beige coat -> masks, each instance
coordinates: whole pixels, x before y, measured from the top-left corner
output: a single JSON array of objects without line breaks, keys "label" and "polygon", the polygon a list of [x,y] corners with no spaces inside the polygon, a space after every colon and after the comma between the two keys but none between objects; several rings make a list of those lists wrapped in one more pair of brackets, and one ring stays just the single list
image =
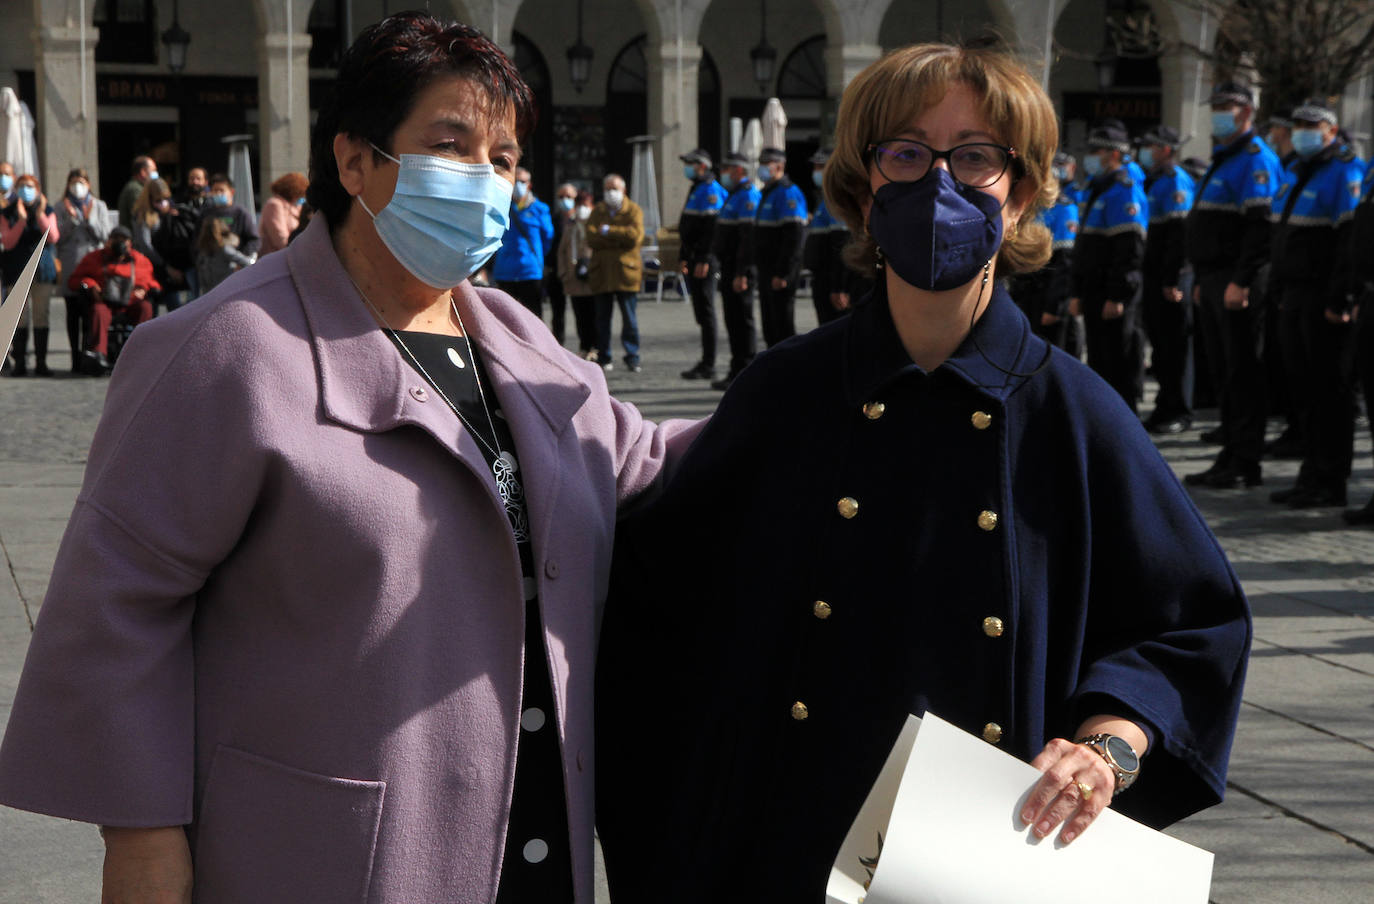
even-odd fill
[{"label": "beige coat", "polygon": [[591,251],[587,243],[587,233],[586,222],[573,218],[564,227],[556,253],[556,272],[566,295],[570,297],[583,297],[595,294],[588,282],[577,278],[576,269],[578,261],[584,259],[590,261]]},{"label": "beige coat", "polygon": [[[593,293],[628,292],[640,292],[642,281],[642,262],[640,250],[644,235],[642,209],[627,197],[613,216],[603,200],[594,207],[586,225],[587,241],[592,253],[588,282]],[[601,229],[603,225],[607,227],[604,234]]]}]

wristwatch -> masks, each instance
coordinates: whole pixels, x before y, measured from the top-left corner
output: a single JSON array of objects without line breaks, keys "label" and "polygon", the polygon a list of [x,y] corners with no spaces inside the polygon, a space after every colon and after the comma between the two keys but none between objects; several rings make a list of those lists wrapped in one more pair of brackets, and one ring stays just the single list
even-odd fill
[{"label": "wristwatch", "polygon": [[1116,780],[1115,793],[1121,793],[1131,786],[1140,774],[1141,759],[1129,742],[1120,737],[1106,733],[1099,733],[1077,739],[1076,743],[1084,745],[1094,750],[1105,760],[1114,773]]}]

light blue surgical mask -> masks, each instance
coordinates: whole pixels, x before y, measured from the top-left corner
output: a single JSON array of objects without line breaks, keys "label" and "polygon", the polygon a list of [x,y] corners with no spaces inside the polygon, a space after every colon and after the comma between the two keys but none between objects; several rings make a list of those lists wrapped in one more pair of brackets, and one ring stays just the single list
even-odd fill
[{"label": "light blue surgical mask", "polygon": [[558,199],[561,207],[564,211],[572,211],[575,205],[575,199],[566,197],[562,197]]},{"label": "light blue surgical mask", "polygon": [[1053,167],[1053,175],[1061,184],[1069,182],[1071,180],[1071,176],[1066,166]]},{"label": "light blue surgical mask", "polygon": [[523,199],[528,191],[528,183],[521,181],[515,181],[513,189],[513,196],[518,200]]},{"label": "light blue surgical mask", "polygon": [[148,181],[151,182],[155,181],[159,179],[159,173],[155,168],[149,172],[148,177]]},{"label": "light blue surgical mask", "polygon": [[1083,167],[1086,174],[1090,177],[1095,177],[1103,172],[1103,165],[1100,155],[1094,154],[1083,157]]},{"label": "light blue surgical mask", "polygon": [[358,195],[358,202],[371,217],[379,237],[395,257],[417,280],[436,289],[448,289],[460,284],[495,252],[508,228],[512,186],[489,164],[466,164],[430,155],[403,154],[399,159],[373,147],[400,167],[393,198],[375,215]]},{"label": "light blue surgical mask", "polygon": [[813,170],[812,177],[813,184],[818,188],[823,188],[824,174],[823,170]]},{"label": "light blue surgical mask", "polygon": [[1228,111],[1212,111],[1212,134],[1215,138],[1224,139],[1229,138],[1236,134],[1237,128],[1234,114]]},{"label": "light blue surgical mask", "polygon": [[757,172],[757,176],[760,181],[766,183],[771,182],[773,178],[771,170],[768,165],[759,165]]},{"label": "light blue surgical mask", "polygon": [[0,192],[9,193],[13,187],[14,181],[14,177],[7,173],[5,174],[0,174]]},{"label": "light blue surgical mask", "polygon": [[1291,136],[1291,141],[1295,151],[1304,158],[1309,158],[1322,150],[1325,145],[1325,139],[1319,129],[1294,129]]},{"label": "light blue surgical mask", "polygon": [[230,203],[230,195],[226,192],[217,192],[212,194],[211,198],[214,205],[217,206],[228,206]]},{"label": "light blue surgical mask", "polygon": [[37,200],[38,194],[37,190],[32,184],[25,184],[18,189],[18,198],[26,204],[32,204]]},{"label": "light blue surgical mask", "polygon": [[1152,147],[1145,147],[1140,150],[1138,158],[1140,165],[1147,170],[1152,169],[1156,164]]},{"label": "light blue surgical mask", "polygon": [[722,172],[720,175],[719,180],[724,188],[728,190],[734,188],[734,177],[728,172]]},{"label": "light blue surgical mask", "polygon": [[695,166],[696,165],[688,163],[690,164],[684,164],[683,172],[685,178],[689,181],[696,181],[697,177]]}]

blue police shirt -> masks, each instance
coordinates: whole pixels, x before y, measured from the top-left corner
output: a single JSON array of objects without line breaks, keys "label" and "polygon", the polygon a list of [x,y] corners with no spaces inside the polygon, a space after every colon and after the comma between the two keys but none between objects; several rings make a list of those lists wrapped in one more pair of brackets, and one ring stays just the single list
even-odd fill
[{"label": "blue police shirt", "polygon": [[[1336,227],[1352,218],[1362,196],[1366,176],[1365,165],[1353,155],[1348,161],[1337,156],[1321,167],[1303,186],[1288,215],[1287,225],[1297,227]],[[1298,179],[1298,169],[1302,162],[1300,158],[1282,171],[1279,186],[1272,201],[1271,218],[1278,223],[1289,204]]]},{"label": "blue police shirt", "polygon": [[1079,229],[1078,201],[1067,193],[1061,193],[1054,205],[1040,212],[1036,220],[1050,230],[1052,237],[1052,246],[1053,250],[1072,249]]},{"label": "blue police shirt", "polygon": [[810,233],[819,233],[828,232],[836,229],[843,230],[847,228],[831,214],[824,199],[822,198],[811,217],[809,227]]},{"label": "blue police shirt", "polygon": [[1193,205],[1196,185],[1192,177],[1180,167],[1173,167],[1172,172],[1165,172],[1152,184],[1147,195],[1149,216],[1149,223],[1153,225],[1186,218]]},{"label": "blue police shirt", "polygon": [[[1218,164],[1197,195],[1195,206],[1199,210],[1242,214],[1253,207],[1269,208],[1282,178],[1282,171],[1278,158],[1258,136],[1252,136],[1247,146],[1240,152],[1231,155]],[[1213,153],[1225,150],[1218,147]]]},{"label": "blue police shirt", "polygon": [[757,214],[761,196],[759,189],[750,182],[745,188],[736,190],[730,193],[719,211],[717,221],[718,225],[738,225],[744,222],[753,222]]},{"label": "blue police shirt", "polygon": [[1079,230],[1082,235],[1115,235],[1123,232],[1138,231],[1142,238],[1145,236],[1149,220],[1149,206],[1141,182],[1133,177],[1124,168],[1117,171],[1109,187],[1102,191],[1090,205]]},{"label": "blue police shirt", "polygon": [[792,223],[806,225],[808,212],[806,200],[800,188],[794,184],[790,183],[772,191],[760,202],[755,224],[760,227],[771,227]]},{"label": "blue police shirt", "polygon": [[699,181],[690,194],[687,202],[683,210],[683,215],[717,215],[726,202],[727,193],[720,183],[714,179]]}]

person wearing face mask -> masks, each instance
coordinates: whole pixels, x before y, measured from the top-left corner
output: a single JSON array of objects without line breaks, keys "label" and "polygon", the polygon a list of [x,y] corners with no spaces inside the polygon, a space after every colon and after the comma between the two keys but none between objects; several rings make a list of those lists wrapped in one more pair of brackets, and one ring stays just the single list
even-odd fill
[{"label": "person wearing face mask", "polygon": [[[197,225],[198,232],[197,246],[204,244],[201,239],[211,221],[219,221],[227,231],[236,237],[239,252],[254,260],[259,254],[261,241],[256,219],[237,203],[235,188],[230,177],[222,173],[216,173],[209,179],[208,202]],[[208,286],[201,291],[208,291]]]},{"label": "person wearing face mask", "polygon": [[781,149],[766,148],[761,152],[757,176],[763,185],[755,223],[754,262],[757,273],[761,324],[765,344],[768,348],[796,334],[794,313],[796,285],[800,273],[803,245],[808,214],[806,201],[801,189],[792,183],[785,173],[786,156]]},{"label": "person wearing face mask", "polygon": [[1212,386],[1218,397],[1220,421],[1216,438],[1223,445],[1211,467],[1184,477],[1188,485],[1225,489],[1254,487],[1263,484],[1261,466],[1268,404],[1263,356],[1266,297],[1258,274],[1270,257],[1269,213],[1281,174],[1278,158],[1253,128],[1254,100],[1248,85],[1232,82],[1218,85],[1210,99],[1214,147],[1210,166],[1198,183],[1194,205],[1185,221],[1185,251],[1196,275],[1192,298],[1199,304],[1199,326]]},{"label": "person wearing face mask", "polygon": [[809,271],[813,304],[819,325],[836,319],[848,311],[852,302],[850,271],[843,264],[842,251],[849,238],[847,228],[829,212],[823,193],[823,181],[824,167],[831,153],[828,148],[820,148],[810,158],[816,201],[810,207],[811,212],[806,232],[802,258],[803,266]]},{"label": "person wearing face mask", "polygon": [[1140,324],[1141,275],[1149,208],[1143,185],[1125,167],[1124,159],[1130,147],[1126,130],[1110,123],[1091,130],[1084,165],[1093,178],[1075,245],[1073,261],[1073,294],[1068,303],[1069,312],[1084,318],[1088,364],[1118,391],[1133,412],[1143,394],[1143,335]]},{"label": "person wearing face mask", "polygon": [[719,214],[726,200],[726,191],[711,173],[712,159],[705,149],[698,148],[682,156],[684,177],[690,181],[690,188],[679,220],[680,252],[680,270],[686,281],[695,321],[700,329],[701,356],[698,362],[679,375],[686,380],[714,380],[717,340],[717,323],[715,311],[715,297],[719,274],[719,261],[711,256],[713,235]]},{"label": "person wearing face mask", "polygon": [[753,359],[757,350],[757,334],[754,315],[754,288],[757,276],[754,263],[755,220],[761,196],[749,175],[751,162],[736,151],[722,158],[720,181],[728,195],[718,215],[710,255],[720,262],[720,286],[723,320],[730,348],[730,364],[725,376],[712,382],[712,388],[723,391]]},{"label": "person wearing face mask", "polygon": [[0,212],[0,285],[14,286],[41,240],[46,241],[10,350],[14,360],[12,376],[27,376],[27,351],[30,328],[34,334],[35,376],[50,376],[51,372],[46,363],[49,329],[50,298],[57,282],[56,247],[60,234],[55,212],[34,175],[24,173],[15,182],[15,200]]},{"label": "person wearing face mask", "polygon": [[1143,325],[1152,349],[1152,368],[1159,387],[1153,411],[1145,419],[1146,429],[1155,434],[1172,435],[1191,427],[1193,412],[1193,308],[1191,299],[1192,275],[1186,264],[1184,244],[1184,222],[1193,204],[1195,184],[1191,176],[1176,164],[1176,155],[1182,140],[1176,129],[1160,124],[1148,131],[1141,139],[1140,162],[1146,169],[1149,222],[1144,253],[1142,305]]},{"label": "person wearing face mask", "polygon": [[15,173],[13,165],[7,161],[0,161],[0,208],[7,206],[13,201],[15,182]]},{"label": "person wearing face mask", "polygon": [[593,658],[618,506],[652,490],[692,433],[683,422],[658,428],[609,395],[602,371],[559,346],[541,322],[504,291],[472,288],[468,277],[496,250],[510,215],[514,170],[536,117],[535,98],[509,59],[477,29],[407,11],[362,29],[343,59],[311,135],[308,199],[317,212],[299,238],[183,308],[134,329],[115,369],[80,497],[60,550],[0,749],[0,803],[105,825],[104,901],[460,902],[568,904],[593,900]]},{"label": "person wearing face mask", "polygon": [[531,176],[528,170],[523,167],[516,169],[513,198],[509,217],[510,226],[491,262],[491,274],[499,288],[518,300],[542,319],[544,262],[552,246],[554,229],[548,205],[537,198],[531,186]]},{"label": "person wearing face mask", "polygon": [[[180,221],[182,214],[178,206],[173,203],[170,184],[159,179],[148,183],[135,203],[132,233],[134,248],[149,259],[152,264],[155,278],[161,288],[168,290],[167,296],[170,301],[177,290],[184,288],[186,284],[184,271],[173,264],[174,248],[179,234],[184,234],[185,230]],[[160,290],[149,297],[155,316],[162,294]],[[179,306],[174,300],[170,302],[169,310]]]},{"label": "person wearing face mask", "polygon": [[68,288],[83,293],[87,300],[90,325],[85,341],[80,370],[92,376],[101,376],[109,371],[108,350],[108,334],[116,309],[123,311],[128,322],[134,326],[145,323],[155,315],[150,295],[160,289],[150,260],[133,246],[131,231],[122,227],[117,227],[111,231],[106,247],[91,252],[82,259],[68,278]]},{"label": "person wearing face mask", "polygon": [[[620,904],[693,902],[719,897],[719,889],[765,889],[769,901],[821,902],[838,850],[909,714],[932,712],[1043,771],[1021,807],[1010,795],[1005,806],[1034,837],[1073,844],[1107,805],[1151,826],[1164,826],[1221,800],[1251,629],[1245,597],[1215,540],[1135,416],[1101,377],[1038,337],[1000,283],[1002,276],[1039,269],[1050,256],[1051,234],[1032,219],[1060,190],[1051,168],[1059,129],[1050,99],[1010,48],[981,42],[969,45],[921,44],[893,50],[852,78],[840,102],[824,196],[857,238],[849,261],[876,274],[874,295],[848,315],[767,352],[737,377],[660,497],[622,522],[598,666],[598,823],[612,899]],[[672,718],[643,718],[664,700],[672,701]]]},{"label": "person wearing face mask", "polygon": [[566,336],[566,323],[568,300],[563,281],[558,272],[557,251],[569,226],[575,221],[578,189],[573,184],[564,182],[556,190],[551,215],[553,236],[549,251],[545,257],[544,290],[549,302],[551,331],[560,344],[564,343]]},{"label": "person wearing face mask", "polygon": [[134,158],[131,165],[131,177],[122,188],[117,198],[117,208],[119,215],[119,225],[131,230],[133,221],[133,206],[145,185],[159,177],[156,162],[150,157],[141,155]]},{"label": "person wearing face mask", "polygon": [[[91,191],[88,173],[84,168],[75,168],[68,173],[66,193],[55,208],[60,236],[57,246],[57,256],[61,274],[69,275],[87,254],[104,246],[109,234],[107,205]],[[66,327],[69,347],[72,351],[71,372],[78,373],[86,332],[86,301],[80,292],[70,289],[63,278],[58,290],[65,297]]]},{"label": "person wearing face mask", "polygon": [[1294,508],[1346,505],[1346,483],[1352,467],[1354,432],[1354,387],[1345,372],[1352,333],[1348,259],[1354,214],[1361,197],[1365,166],[1337,136],[1338,126],[1335,112],[1318,99],[1310,99],[1293,109],[1292,143],[1298,159],[1285,170],[1273,206],[1270,297],[1277,306],[1285,386],[1293,400],[1303,447],[1302,463],[1295,485],[1271,493],[1271,500]]},{"label": "person wearing face mask", "polygon": [[612,172],[603,179],[603,200],[594,207],[587,222],[587,242],[592,251],[588,280],[596,295],[596,319],[598,360],[604,370],[612,370],[611,338],[613,310],[619,308],[622,324],[621,339],[625,354],[622,361],[630,372],[636,373],[641,371],[640,340],[636,314],[637,297],[642,281],[642,262],[640,249],[644,240],[643,213],[638,204],[626,197],[624,178]]},{"label": "person wearing face mask", "polygon": [[265,255],[285,248],[291,235],[299,227],[301,210],[304,205],[308,181],[303,173],[289,172],[279,177],[270,186],[271,196],[264,204],[258,220],[260,239],[259,254]]},{"label": "person wearing face mask", "polygon": [[556,251],[558,275],[562,283],[562,291],[570,300],[580,355],[587,360],[598,361],[595,305],[595,295],[587,280],[592,250],[587,243],[586,224],[595,202],[589,191],[581,190],[576,193],[573,207],[565,224]]},{"label": "person wearing face mask", "polygon": [[1284,108],[1271,115],[1267,123],[1267,132],[1264,140],[1280,159],[1281,167],[1285,169],[1292,163],[1296,156],[1292,142],[1292,132],[1295,124],[1291,116],[1291,108]]},{"label": "person wearing face mask", "polygon": [[1078,204],[1071,191],[1076,162],[1073,156],[1061,151],[1053,157],[1053,174],[1060,188],[1054,203],[1036,215],[1036,222],[1051,233],[1051,256],[1046,265],[1035,272],[1011,276],[1009,284],[1010,294],[1030,322],[1037,335],[1077,358],[1081,350],[1076,318],[1068,313],[1068,301],[1072,294],[1072,269],[1073,251],[1079,226]]}]

